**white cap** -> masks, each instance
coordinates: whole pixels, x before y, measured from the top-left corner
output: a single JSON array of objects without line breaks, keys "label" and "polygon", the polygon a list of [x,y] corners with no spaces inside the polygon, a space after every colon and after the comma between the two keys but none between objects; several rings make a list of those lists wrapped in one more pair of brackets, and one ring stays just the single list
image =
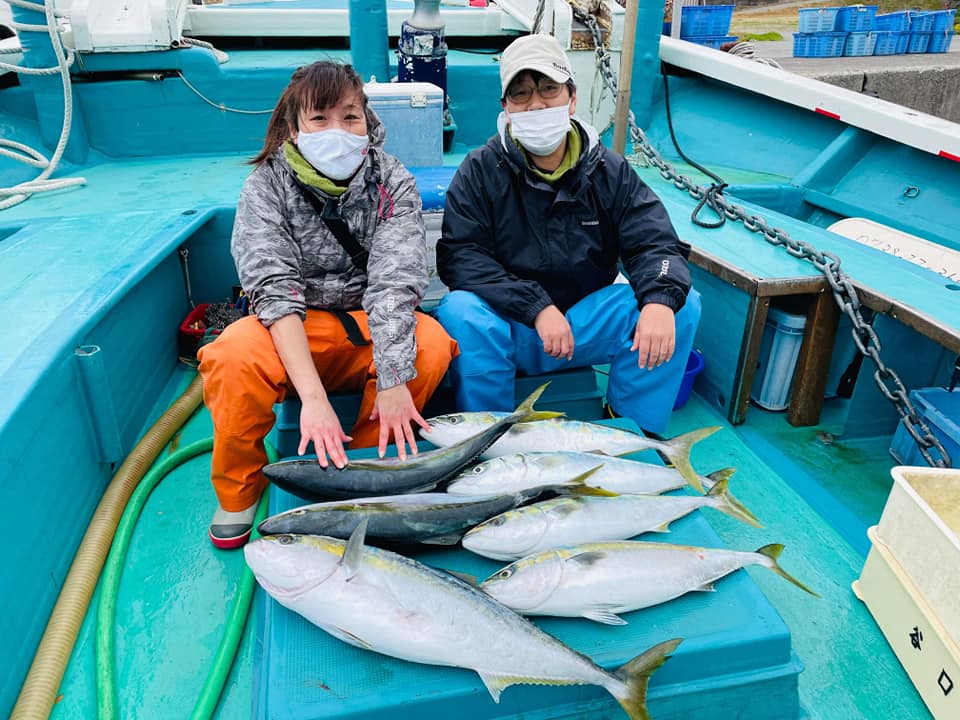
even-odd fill
[{"label": "white cap", "polygon": [[512,80],[523,71],[530,70],[540,72],[556,82],[565,83],[573,77],[566,54],[555,37],[543,34],[533,34],[520,37],[514,41],[503,51],[500,61],[501,96],[504,96]]}]

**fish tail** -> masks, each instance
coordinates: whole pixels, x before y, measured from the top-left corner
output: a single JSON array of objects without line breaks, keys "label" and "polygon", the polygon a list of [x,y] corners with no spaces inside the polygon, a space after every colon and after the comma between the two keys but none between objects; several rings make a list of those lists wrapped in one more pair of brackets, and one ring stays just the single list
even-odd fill
[{"label": "fish tail", "polygon": [[534,405],[546,389],[550,383],[546,382],[534,390],[516,409],[513,414],[517,418],[517,422],[530,422],[547,419],[563,417],[565,413],[550,411],[539,411],[534,409]]},{"label": "fish tail", "polygon": [[702,483],[708,490],[721,481],[730,479],[737,470],[733,467],[729,467],[712,472],[706,475],[707,482]]},{"label": "fish tail", "polygon": [[699,477],[693,468],[690,461],[690,454],[694,444],[720,430],[722,426],[711,426],[679,435],[663,442],[661,449],[676,469],[692,488],[703,494],[704,490]]},{"label": "fish tail", "polygon": [[682,640],[678,638],[663,642],[650,648],[640,655],[629,661],[614,672],[614,676],[624,683],[625,688],[624,697],[616,696],[618,701],[631,720],[649,720],[650,717],[646,707],[646,698],[648,682],[651,674],[665,662]]},{"label": "fish tail", "polygon": [[781,544],[770,544],[757,549],[756,553],[764,556],[769,559],[769,564],[763,563],[772,570],[793,584],[810,594],[816,597],[820,597],[818,594],[785,571],[779,565],[777,560],[785,547]]},{"label": "fish tail", "polygon": [[716,501],[713,507],[717,510],[748,524],[758,528],[763,528],[758,520],[749,509],[729,492],[729,480],[724,478],[714,484],[706,496]]}]

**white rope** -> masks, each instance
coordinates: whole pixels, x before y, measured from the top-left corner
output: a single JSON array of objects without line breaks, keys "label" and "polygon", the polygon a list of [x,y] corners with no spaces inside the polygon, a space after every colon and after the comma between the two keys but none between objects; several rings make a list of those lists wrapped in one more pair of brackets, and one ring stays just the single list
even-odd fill
[{"label": "white rope", "polygon": [[47,162],[39,176],[32,180],[7,188],[0,188],[0,210],[14,206],[29,198],[32,194],[60,189],[86,183],[85,179],[81,177],[50,180],[49,178],[56,168],[63,154],[69,136],[73,111],[70,73],[69,69],[72,62],[72,51],[68,61],[56,23],[53,0],[48,0],[43,6],[29,7],[35,3],[28,3],[23,0],[6,0],[9,4],[34,9],[41,7],[46,16],[47,28],[62,79],[64,106],[64,117],[60,138],[51,158],[48,162],[41,153],[20,143],[0,138],[0,146],[11,147],[27,156],[16,157],[6,150],[4,154],[36,167],[40,167],[39,162]]},{"label": "white rope", "polygon": [[190,83],[182,73],[178,73],[178,75],[187,87],[205,102],[210,105],[222,111],[253,115],[270,114],[274,112],[273,108],[265,110],[248,110],[233,108],[209,99]]},{"label": "white rope", "polygon": [[229,60],[229,56],[227,53],[216,48],[211,43],[204,41],[188,37],[182,37],[180,41],[183,44],[190,45],[206,49],[213,53],[219,64],[224,64]]}]

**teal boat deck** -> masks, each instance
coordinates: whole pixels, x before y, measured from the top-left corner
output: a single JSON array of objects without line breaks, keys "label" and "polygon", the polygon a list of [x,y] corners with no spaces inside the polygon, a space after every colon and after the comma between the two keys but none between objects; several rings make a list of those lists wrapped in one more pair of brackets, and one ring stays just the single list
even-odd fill
[{"label": "teal boat deck", "polygon": [[[704,472],[735,465],[731,489],[760,519],[765,528],[754,529],[708,510],[695,522],[709,524],[726,546],[749,551],[774,541],[785,545],[782,566],[814,588],[822,597],[812,598],[763,568],[746,570],[790,630],[793,650],[805,668],[798,678],[803,709],[815,720],[842,720],[886,718],[922,719],[930,716],[865,607],[854,597],[849,584],[858,577],[864,557],[840,536],[818,511],[803,501],[804,485],[829,475],[838,499],[861,527],[876,523],[890,481],[888,468],[877,463],[866,473],[855,448],[845,448],[828,463],[811,457],[812,428],[789,428],[781,413],[746,430],[726,427],[694,448],[693,464]],[[117,670],[119,716],[145,719],[186,715],[192,708],[220,638],[223,623],[243,565],[241,552],[215,551],[207,542],[205,530],[213,500],[209,482],[209,455],[188,462],[169,475],[152,494],[134,536],[118,600]],[[84,624],[52,718],[89,717],[95,704],[93,661],[94,624],[91,612]],[[216,717],[250,718],[255,682],[257,622],[251,614],[236,663]],[[695,396],[671,419],[670,435],[723,421],[715,410]],[[422,666],[410,674],[453,676],[476,690],[465,699],[477,718],[497,708],[471,673]],[[773,439],[798,462],[771,467],[756,450],[758,438]],[[175,441],[180,447],[211,434],[209,415],[204,411],[194,417]],[[658,619],[672,616],[668,632],[684,633],[684,607],[693,607],[700,598],[687,598],[675,604],[656,609]],[[187,384],[189,372],[185,367],[169,384],[162,403],[170,402]],[[733,586],[743,589],[744,571],[719,583],[719,598]],[[505,704],[514,693],[523,697],[531,688],[517,687],[504,692]],[[375,661],[388,681],[392,662]],[[642,624],[646,610],[626,616],[634,624]],[[550,702],[550,689],[532,690],[545,702]],[[643,628],[644,636],[657,637],[656,628]],[[351,656],[361,652],[344,645],[342,651]],[[324,682],[323,678],[305,677],[304,683]],[[686,531],[681,523],[673,539],[678,539]],[[267,600],[258,589],[258,605]],[[597,626],[599,634],[612,629]],[[567,621],[545,621],[560,626]],[[330,638],[324,647],[338,644]]]}]

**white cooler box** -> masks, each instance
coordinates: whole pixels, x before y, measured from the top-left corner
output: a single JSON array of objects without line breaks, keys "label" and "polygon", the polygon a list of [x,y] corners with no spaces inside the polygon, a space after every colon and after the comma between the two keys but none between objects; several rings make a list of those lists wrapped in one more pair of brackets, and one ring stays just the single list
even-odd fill
[{"label": "white cooler box", "polygon": [[443,90],[432,83],[367,83],[364,87],[370,106],[380,118],[386,129],[385,151],[396,157],[407,167],[432,167],[443,165]]}]

